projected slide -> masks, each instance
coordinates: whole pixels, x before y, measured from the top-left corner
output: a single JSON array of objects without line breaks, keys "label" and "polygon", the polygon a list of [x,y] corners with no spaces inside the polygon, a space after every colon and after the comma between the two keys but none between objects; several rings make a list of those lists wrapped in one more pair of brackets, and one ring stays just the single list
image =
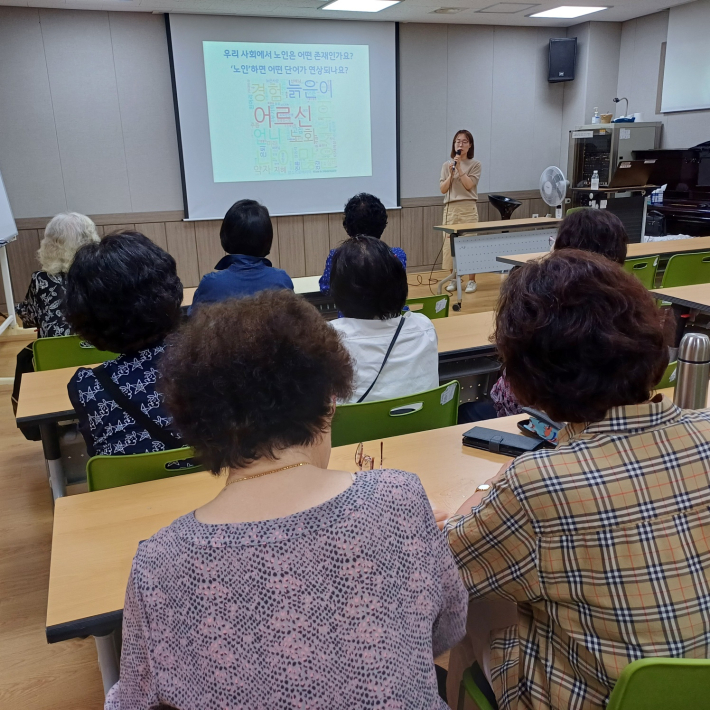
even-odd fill
[{"label": "projected slide", "polygon": [[340,45],[229,42],[203,41],[203,48],[213,175],[214,183],[372,176],[370,103],[369,47],[365,45]]}]

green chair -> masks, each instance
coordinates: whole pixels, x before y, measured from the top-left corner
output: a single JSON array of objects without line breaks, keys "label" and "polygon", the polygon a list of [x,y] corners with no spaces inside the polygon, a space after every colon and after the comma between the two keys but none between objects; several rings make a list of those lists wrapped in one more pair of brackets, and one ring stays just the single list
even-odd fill
[{"label": "green chair", "polygon": [[609,698],[607,710],[693,710],[706,707],[710,704],[710,659],[646,658],[631,663],[624,668]]},{"label": "green chair", "polygon": [[668,261],[662,280],[661,288],[667,288],[690,285],[710,283],[710,252],[683,254],[675,254]]},{"label": "green chair", "polygon": [[459,381],[452,381],[437,388],[408,396],[379,401],[337,405],[332,424],[332,446],[339,446],[456,425],[457,421],[459,398]]},{"label": "green chair", "polygon": [[656,389],[662,389],[671,387],[675,387],[676,381],[678,361],[674,361],[669,363],[661,381],[656,385]]},{"label": "green chair", "polygon": [[88,487],[88,491],[96,491],[176,476],[203,470],[201,465],[195,464],[179,468],[175,467],[167,467],[173,463],[182,461],[194,457],[194,450],[188,446],[180,449],[138,454],[120,455],[97,455],[88,460],[86,468]]},{"label": "green chair", "polygon": [[67,367],[98,364],[119,357],[116,353],[99,350],[82,340],[78,335],[39,338],[33,342],[33,354],[35,370],[38,371],[58,369]]},{"label": "green chair", "polygon": [[659,260],[659,256],[652,256],[643,258],[627,259],[623,266],[624,270],[636,276],[647,289],[652,289],[655,285],[655,280]]},{"label": "green chair", "polygon": [[581,210],[590,209],[589,207],[585,206],[579,206],[577,207],[573,207],[566,210],[565,215],[565,216],[571,214],[581,211]]},{"label": "green chair", "polygon": [[441,294],[443,295],[427,296],[407,299],[406,304],[412,312],[421,313],[431,319],[435,319],[448,317],[449,313],[449,295]]}]

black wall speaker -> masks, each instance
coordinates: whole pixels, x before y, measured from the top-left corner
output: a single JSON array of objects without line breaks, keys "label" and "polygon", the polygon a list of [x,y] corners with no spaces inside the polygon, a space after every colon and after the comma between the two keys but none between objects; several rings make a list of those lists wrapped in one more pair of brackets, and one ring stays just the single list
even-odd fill
[{"label": "black wall speaker", "polygon": [[549,40],[549,65],[548,82],[552,83],[570,81],[574,80],[575,76],[576,53],[577,47],[577,38],[554,38]]}]

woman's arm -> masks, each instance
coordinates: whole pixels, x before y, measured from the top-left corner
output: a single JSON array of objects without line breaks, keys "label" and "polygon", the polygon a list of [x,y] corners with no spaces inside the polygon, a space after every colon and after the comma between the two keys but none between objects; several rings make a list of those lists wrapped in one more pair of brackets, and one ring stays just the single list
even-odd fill
[{"label": "woman's arm", "polygon": [[453,176],[453,173],[450,173],[446,179],[440,180],[440,191],[442,194],[446,194],[450,188]]}]

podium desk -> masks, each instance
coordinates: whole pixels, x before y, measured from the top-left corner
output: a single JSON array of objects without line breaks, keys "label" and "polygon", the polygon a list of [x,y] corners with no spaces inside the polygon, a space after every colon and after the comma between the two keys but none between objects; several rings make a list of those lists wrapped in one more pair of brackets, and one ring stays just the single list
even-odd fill
[{"label": "podium desk", "polygon": [[555,236],[560,219],[555,218],[542,217],[536,218],[516,219],[446,225],[438,225],[433,228],[449,236],[453,261],[453,274],[438,283],[438,292],[442,293],[443,284],[455,278],[457,286],[457,302],[452,305],[454,311],[460,310],[462,298],[460,275],[510,270],[498,263],[497,256],[507,249],[525,252],[538,252],[549,248],[550,238]]}]

